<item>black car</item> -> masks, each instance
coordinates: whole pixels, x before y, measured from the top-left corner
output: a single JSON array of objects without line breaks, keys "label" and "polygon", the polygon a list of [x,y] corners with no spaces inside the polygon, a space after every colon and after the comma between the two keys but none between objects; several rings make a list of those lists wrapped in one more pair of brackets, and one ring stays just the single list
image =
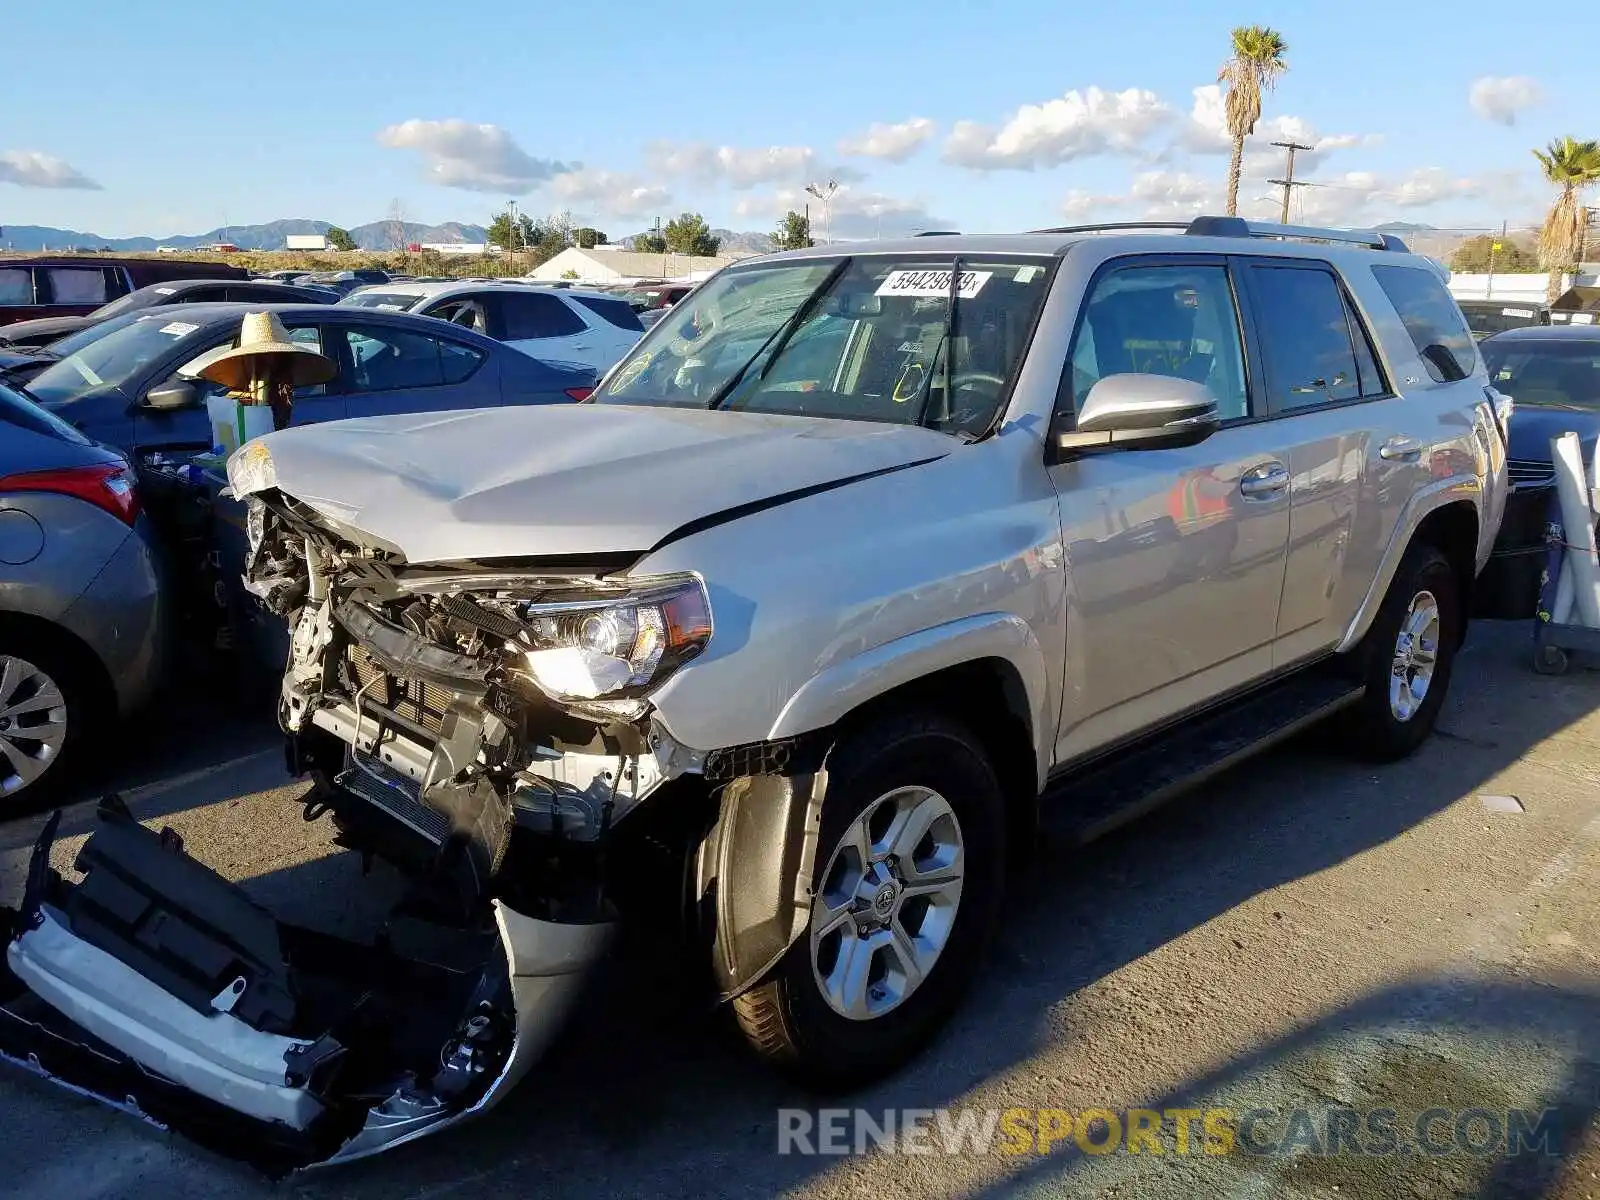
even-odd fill
[{"label": "black car", "polygon": [[219,279],[192,279],[161,282],[143,287],[102,306],[85,315],[49,317],[18,322],[0,328],[0,341],[8,348],[44,346],[61,338],[125,313],[152,307],[193,303],[237,302],[267,304],[282,303],[332,303],[340,298],[335,290],[290,285],[267,280]]},{"label": "black car", "polygon": [[1550,308],[1542,303],[1496,300],[1460,300],[1459,305],[1475,338],[1480,340],[1508,330],[1550,325],[1552,321]]},{"label": "black car", "polygon": [[1509,428],[1508,465],[1511,486],[1495,554],[1480,580],[1479,590],[1496,611],[1481,611],[1479,615],[1531,616],[1536,605],[1546,522],[1551,518],[1555,476],[1550,441],[1568,432],[1578,434],[1584,463],[1591,463],[1600,430],[1600,327],[1556,325],[1515,328],[1485,338],[1479,345],[1493,386],[1514,401]]}]

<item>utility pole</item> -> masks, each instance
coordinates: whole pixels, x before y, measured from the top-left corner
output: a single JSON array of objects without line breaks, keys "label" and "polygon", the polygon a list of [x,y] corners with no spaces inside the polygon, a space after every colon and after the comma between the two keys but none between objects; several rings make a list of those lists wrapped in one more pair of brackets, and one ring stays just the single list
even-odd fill
[{"label": "utility pole", "polygon": [[517,265],[516,252],[517,241],[520,234],[520,227],[518,222],[517,203],[511,198],[508,202],[508,211],[510,219],[510,225],[508,230],[507,247],[510,260],[510,270],[514,273]]},{"label": "utility pole", "polygon": [[1492,299],[1495,265],[1495,256],[1502,248],[1507,237],[1508,227],[1507,222],[1503,220],[1501,232],[1498,240],[1491,238],[1491,243],[1486,284],[1485,299]]},{"label": "utility pole", "polygon": [[1309,186],[1302,182],[1296,182],[1294,178],[1295,155],[1299,151],[1312,151],[1314,147],[1288,141],[1271,143],[1274,147],[1284,148],[1287,153],[1285,178],[1268,180],[1269,184],[1283,188],[1282,197],[1280,222],[1286,225],[1289,221],[1291,193],[1293,188]]}]

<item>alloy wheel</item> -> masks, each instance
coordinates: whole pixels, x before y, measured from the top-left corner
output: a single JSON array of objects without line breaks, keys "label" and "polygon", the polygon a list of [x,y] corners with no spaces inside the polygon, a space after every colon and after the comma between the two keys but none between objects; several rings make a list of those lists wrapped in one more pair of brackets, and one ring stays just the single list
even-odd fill
[{"label": "alloy wheel", "polygon": [[1442,624],[1438,600],[1430,591],[1420,591],[1414,596],[1402,621],[1395,645],[1390,676],[1389,696],[1391,713],[1400,722],[1410,721],[1424,703],[1436,670]]},{"label": "alloy wheel", "polygon": [[852,1020],[873,1020],[900,1006],[929,975],[948,942],[960,902],[964,867],[964,844],[960,824],[950,804],[934,790],[919,786],[896,789],[876,799],[850,824],[831,854],[813,907],[810,936],[813,971],[821,993],[835,1013]]},{"label": "alloy wheel", "polygon": [[66,740],[68,724],[66,701],[59,685],[43,670],[23,658],[0,654],[0,796],[10,796],[21,792],[41,777],[56,761]]}]

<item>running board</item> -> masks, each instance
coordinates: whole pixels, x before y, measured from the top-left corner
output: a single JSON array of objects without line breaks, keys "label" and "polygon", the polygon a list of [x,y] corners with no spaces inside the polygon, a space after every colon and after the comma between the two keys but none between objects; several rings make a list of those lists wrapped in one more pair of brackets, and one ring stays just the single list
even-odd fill
[{"label": "running board", "polygon": [[1079,843],[1091,841],[1360,700],[1365,686],[1312,669],[1251,692],[1240,699],[1196,717],[1179,726],[1062,773],[1048,781],[1041,803],[1041,823]]}]

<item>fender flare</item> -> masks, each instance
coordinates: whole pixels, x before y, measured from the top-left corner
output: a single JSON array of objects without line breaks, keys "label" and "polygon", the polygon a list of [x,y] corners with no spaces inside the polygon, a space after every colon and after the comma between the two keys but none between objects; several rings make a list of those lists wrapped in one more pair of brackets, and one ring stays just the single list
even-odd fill
[{"label": "fender flare", "polygon": [[1358,645],[1374,620],[1405,555],[1426,518],[1434,512],[1454,503],[1465,501],[1471,502],[1479,522],[1479,538],[1474,565],[1475,572],[1482,564],[1484,552],[1483,505],[1484,493],[1482,483],[1474,476],[1453,476],[1436,482],[1417,492],[1408,500],[1384,553],[1372,583],[1335,651],[1343,653]]},{"label": "fender flare", "polygon": [[853,710],[896,687],[946,668],[993,657],[1008,662],[1022,681],[1033,729],[1038,773],[1041,784],[1052,733],[1045,659],[1029,626],[1014,614],[990,613],[968,617],[893,640],[815,674],[791,696],[775,721],[764,747],[784,746],[783,756],[741,755],[743,762],[767,761],[773,773],[739,775],[723,786],[717,820],[700,844],[693,864],[696,905],[702,930],[709,936],[713,973],[722,1000],[730,1000],[760,981],[807,931],[827,778],[825,760],[833,728]]}]

